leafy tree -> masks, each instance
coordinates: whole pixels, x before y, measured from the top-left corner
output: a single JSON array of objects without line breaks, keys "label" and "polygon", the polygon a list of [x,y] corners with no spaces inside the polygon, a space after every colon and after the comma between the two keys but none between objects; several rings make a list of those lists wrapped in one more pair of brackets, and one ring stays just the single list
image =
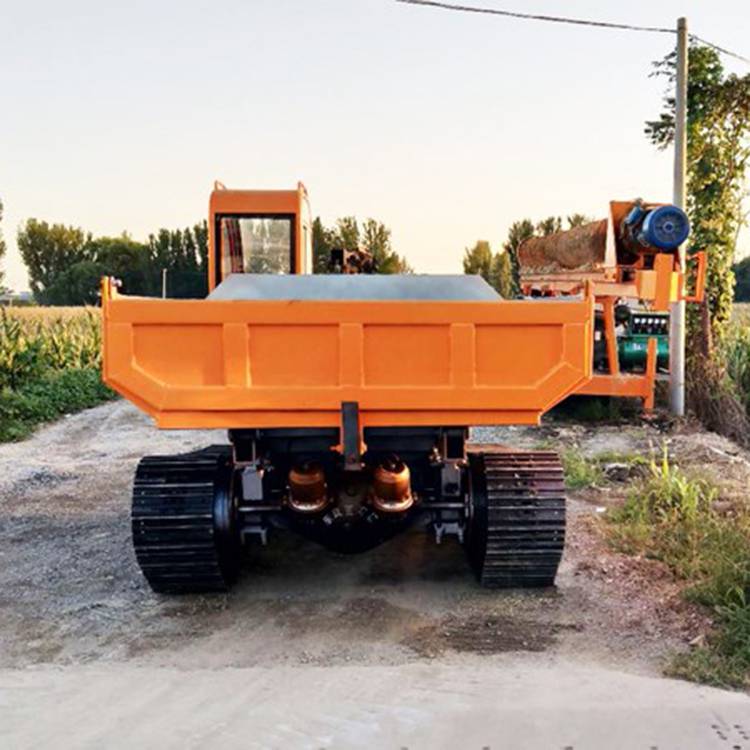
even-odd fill
[{"label": "leafy tree", "polygon": [[160,229],[154,234],[149,235],[147,246],[148,265],[147,278],[147,293],[156,296],[161,295],[162,274],[166,269],[168,297],[199,298],[207,295],[208,243],[208,232],[207,225],[205,221],[183,230]]},{"label": "leafy tree", "polygon": [[192,233],[195,244],[195,250],[198,260],[198,265],[200,271],[205,270],[207,273],[208,265],[208,225],[206,220],[192,226]]},{"label": "leafy tree", "polygon": [[159,269],[168,268],[172,265],[171,252],[172,243],[170,230],[163,228],[158,230],[155,234],[149,234],[147,242],[150,262],[155,269]]},{"label": "leafy tree", "polygon": [[[692,227],[688,253],[702,249],[708,250],[708,268],[706,288],[710,330],[703,331],[700,312],[692,308],[689,315],[690,333],[704,340],[703,349],[707,349],[711,339],[721,339],[725,335],[731,314],[734,281],[732,266],[738,229],[743,219],[741,205],[750,150],[750,74],[741,77],[725,73],[718,51],[694,42],[689,51],[687,131],[688,151],[687,205]],[[650,141],[663,150],[674,142],[675,100],[670,92],[664,97],[664,108],[657,120],[647,122],[645,132]],[[666,78],[674,90],[676,54],[672,52],[654,65],[654,75]],[[710,333],[708,342],[704,337]]]},{"label": "leafy tree", "polygon": [[383,274],[413,274],[414,270],[405,257],[395,252],[391,252],[386,259],[379,265],[377,272]]},{"label": "leafy tree", "polygon": [[79,262],[92,260],[90,241],[91,237],[80,228],[58,224],[50,225],[44,221],[31,218],[18,230],[18,248],[28,271],[31,289],[38,302],[48,304],[47,292],[56,283],[63,273]]},{"label": "leafy tree", "polygon": [[152,290],[152,280],[153,270],[150,265],[148,248],[145,244],[134,241],[126,232],[118,237],[102,237],[93,239],[90,244],[91,254],[94,261],[103,271],[102,275],[113,276],[122,281],[124,292],[134,295],[148,295]]},{"label": "leafy tree", "polygon": [[413,273],[413,270],[404,257],[401,256],[393,250],[391,240],[391,230],[381,222],[368,218],[363,225],[361,233],[361,240],[362,248],[371,254],[375,261],[377,273],[382,274],[396,274]]},{"label": "leafy tree", "polygon": [[520,271],[517,256],[517,250],[521,243],[535,234],[535,228],[533,222],[527,218],[513,223],[509,230],[507,239],[504,245],[504,249],[509,256],[511,267],[511,287],[513,292],[512,296],[517,295],[520,291]]},{"label": "leafy tree", "polygon": [[750,302],[750,257],[747,257],[734,266],[734,273],[736,281],[735,292],[735,301],[740,302]]},{"label": "leafy tree", "polygon": [[566,218],[569,230],[570,229],[585,225],[590,223],[594,220],[584,214],[574,213]]},{"label": "leafy tree", "polygon": [[338,219],[334,228],[326,228],[319,217],[313,221],[313,264],[315,273],[327,273],[331,250],[335,248],[343,248],[349,250],[360,248],[370,253],[375,260],[377,273],[386,274],[412,273],[413,271],[406,260],[392,249],[391,232],[383,223],[371,218],[367,219],[361,227],[356,217],[350,216]]},{"label": "leafy tree", "polygon": [[489,242],[482,240],[478,240],[472,248],[467,248],[464,253],[463,264],[464,273],[469,274],[480,275],[487,282],[491,284],[493,260],[493,254]]},{"label": "leafy tree", "polygon": [[358,222],[356,217],[350,216],[337,219],[334,237],[338,247],[342,247],[348,249],[357,249],[360,245],[360,231]]},{"label": "leafy tree", "polygon": [[516,284],[514,283],[513,268],[511,253],[504,251],[495,255],[493,259],[491,271],[491,284],[497,290],[501,297],[508,299],[512,299],[516,294]]},{"label": "leafy tree", "polygon": [[560,217],[550,216],[540,221],[536,226],[536,234],[543,236],[547,236],[562,231],[562,221]]},{"label": "leafy tree", "polygon": [[323,274],[328,273],[329,262],[332,250],[334,249],[334,243],[333,232],[325,227],[321,221],[320,217],[316,217],[313,223],[312,230],[313,268],[313,273],[318,274]]},{"label": "leafy tree", "polygon": [[497,254],[493,253],[489,242],[479,239],[472,248],[467,248],[464,255],[463,264],[464,273],[479,275],[486,281],[504,298],[514,298],[516,287],[514,283],[511,254],[505,249]]},{"label": "leafy tree", "polygon": [[44,304],[51,305],[96,305],[99,298],[99,290],[101,279],[106,273],[105,267],[92,260],[84,260],[74,264],[60,273],[49,287],[43,292]]},{"label": "leafy tree", "polygon": [[515,253],[522,242],[535,235],[535,230],[533,222],[529,219],[524,219],[519,221],[514,222],[511,226],[508,233],[508,237],[504,246],[506,250]]},{"label": "leafy tree", "polygon": [[[2,263],[6,252],[6,244],[3,235],[2,231],[2,227],[0,226],[0,293],[4,290],[3,280],[4,282],[4,271],[2,267]],[[0,225],[1,225],[3,216],[3,204],[1,199],[0,201]]]},{"label": "leafy tree", "polygon": [[391,231],[383,223],[369,217],[363,224],[361,232],[361,243],[362,247],[372,254],[376,261],[383,261],[392,253],[391,240]]}]

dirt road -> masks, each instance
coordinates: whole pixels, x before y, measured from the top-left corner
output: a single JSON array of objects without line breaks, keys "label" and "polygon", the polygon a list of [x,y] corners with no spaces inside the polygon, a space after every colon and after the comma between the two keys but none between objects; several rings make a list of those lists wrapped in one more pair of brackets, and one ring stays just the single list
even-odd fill
[{"label": "dirt road", "polygon": [[[630,561],[605,551],[591,525],[605,497],[590,492],[571,497],[569,542],[555,592],[488,592],[476,586],[457,541],[449,539],[440,546],[417,530],[359,557],[335,555],[296,537],[276,532],[267,548],[251,547],[239,585],[228,595],[164,598],[150,593],[136,566],[129,540],[129,496],[132,473],[139,458],[146,453],[173,453],[225,440],[223,433],[159,432],[128,403],[115,402],[47,426],[26,443],[0,446],[0,740],[4,730],[13,747],[46,746],[44,731],[69,730],[67,747],[112,746],[119,730],[140,721],[157,722],[163,704],[167,723],[186,717],[162,746],[203,747],[208,736],[192,728],[190,712],[211,704],[210,720],[233,747],[435,747],[441,744],[417,742],[422,721],[444,724],[468,701],[475,713],[494,705],[508,728],[514,715],[536,724],[519,697],[539,686],[540,712],[562,718],[567,701],[609,695],[612,712],[619,697],[625,713],[652,710],[630,690],[662,695],[713,711],[719,724],[739,708],[750,718],[750,699],[658,679],[665,656],[703,631],[706,617],[682,602],[674,582],[654,563]],[[601,450],[627,440],[630,448],[646,445],[654,436],[646,427],[627,435],[615,428],[596,433]],[[540,440],[539,433],[507,432],[478,435],[481,440],[506,438],[522,444]],[[333,725],[350,710],[360,744]],[[558,744],[512,746],[603,747],[560,734]],[[100,695],[103,705],[84,732],[74,717],[88,713]],[[502,745],[476,731],[477,747]],[[285,694],[297,710],[293,719],[282,712]],[[266,726],[263,742],[252,736],[252,726]],[[42,723],[33,720],[43,706],[50,708]],[[176,696],[191,688],[193,692],[181,705]],[[595,449],[583,437],[582,450]]]}]

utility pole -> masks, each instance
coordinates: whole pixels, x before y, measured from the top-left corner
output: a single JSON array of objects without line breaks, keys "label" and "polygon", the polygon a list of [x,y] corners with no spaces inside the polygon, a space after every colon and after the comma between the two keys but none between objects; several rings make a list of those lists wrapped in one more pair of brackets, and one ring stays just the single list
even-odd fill
[{"label": "utility pole", "polygon": [[[687,18],[678,18],[677,27],[675,114],[673,203],[680,208],[686,208],[687,129],[688,38]],[[672,413],[678,416],[685,416],[685,345],[686,309],[684,300],[672,303],[670,330],[670,404]],[[686,248],[684,244],[678,250],[680,270],[684,275],[686,270]]]},{"label": "utility pole", "polygon": [[167,298],[167,268],[162,268],[162,298]]}]

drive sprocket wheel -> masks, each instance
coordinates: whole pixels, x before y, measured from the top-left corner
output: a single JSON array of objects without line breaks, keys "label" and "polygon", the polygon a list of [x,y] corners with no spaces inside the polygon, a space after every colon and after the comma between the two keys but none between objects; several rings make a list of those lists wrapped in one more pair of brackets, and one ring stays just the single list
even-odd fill
[{"label": "drive sprocket wheel", "polygon": [[504,453],[478,453],[469,455],[469,513],[466,542],[469,558],[481,584],[491,588],[517,588],[553,586],[563,551],[565,538],[565,500],[563,470],[558,455],[552,452],[508,452]]}]

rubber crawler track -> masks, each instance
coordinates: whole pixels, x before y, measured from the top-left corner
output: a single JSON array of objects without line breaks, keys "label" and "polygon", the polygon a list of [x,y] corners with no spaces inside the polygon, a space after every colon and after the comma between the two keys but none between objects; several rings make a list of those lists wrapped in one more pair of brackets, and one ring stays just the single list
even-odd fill
[{"label": "rubber crawler track", "polygon": [[563,470],[558,455],[552,452],[507,452],[470,455],[472,506],[468,539],[469,555],[482,586],[493,588],[517,588],[553,586],[563,551],[565,538],[565,499]]},{"label": "rubber crawler track", "polygon": [[131,520],[133,541],[136,557],[142,571],[154,591],[164,593],[189,593],[227,590],[236,575],[238,542],[233,539],[232,528],[225,534],[217,522],[228,488],[227,469],[231,454],[229,447],[215,446],[201,451],[177,456],[154,456],[142,458],[138,466],[134,481]]}]

